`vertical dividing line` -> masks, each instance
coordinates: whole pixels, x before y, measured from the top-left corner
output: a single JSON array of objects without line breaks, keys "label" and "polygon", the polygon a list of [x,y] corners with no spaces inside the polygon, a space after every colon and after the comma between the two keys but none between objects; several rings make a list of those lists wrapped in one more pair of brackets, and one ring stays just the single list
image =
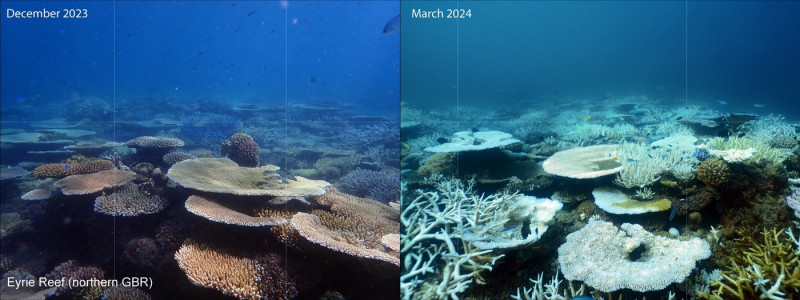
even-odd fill
[{"label": "vertical dividing line", "polygon": [[[284,159],[284,169],[286,173],[288,170],[288,148],[288,123],[289,119],[288,94],[288,74],[289,76],[288,67],[288,27],[289,23],[288,18],[288,0],[284,10],[284,48],[285,52],[284,59],[284,102],[285,108],[284,131],[284,150],[285,154]],[[289,277],[288,262],[289,259],[288,254],[288,244],[284,243],[284,270],[285,268],[284,276]],[[284,205],[287,212],[288,210],[288,200]],[[288,282],[288,278],[284,278],[284,282]]]},{"label": "vertical dividing line", "polygon": [[[461,131],[460,124],[460,106],[459,91],[460,89],[459,80],[459,32],[460,26],[458,17],[456,20],[456,129],[455,127],[456,132]],[[456,176],[460,175],[460,154],[456,151]],[[456,3],[456,9],[460,8],[459,7],[459,1],[457,0]]]},{"label": "vertical dividing line", "polygon": [[[115,53],[116,45],[116,9],[117,1],[112,2],[112,34],[113,38],[112,53],[112,98],[112,137],[115,143],[117,142],[116,129],[116,57]],[[112,220],[113,224],[113,229],[112,233],[113,237],[113,255],[112,259],[113,263],[113,278],[116,279],[116,215],[114,215]]]}]

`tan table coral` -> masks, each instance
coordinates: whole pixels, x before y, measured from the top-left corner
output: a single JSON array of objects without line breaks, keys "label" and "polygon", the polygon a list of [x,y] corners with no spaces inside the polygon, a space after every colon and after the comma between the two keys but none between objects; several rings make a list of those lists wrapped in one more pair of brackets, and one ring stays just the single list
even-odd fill
[{"label": "tan table coral", "polygon": [[168,177],[184,187],[201,191],[207,192],[246,196],[304,197],[325,194],[324,188],[330,184],[321,180],[312,180],[299,177],[292,179],[281,178],[277,171],[279,167],[272,165],[251,168],[238,166],[235,162],[225,158],[198,158],[179,162],[172,166],[167,173]]}]

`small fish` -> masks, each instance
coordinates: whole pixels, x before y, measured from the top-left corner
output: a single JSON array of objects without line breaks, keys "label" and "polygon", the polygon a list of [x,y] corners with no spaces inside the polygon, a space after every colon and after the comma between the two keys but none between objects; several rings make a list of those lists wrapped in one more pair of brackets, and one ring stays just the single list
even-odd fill
[{"label": "small fish", "polygon": [[652,159],[653,159],[652,155],[648,153],[648,157]]},{"label": "small fish", "polygon": [[577,295],[579,296],[574,296],[569,299],[578,300],[592,300],[596,299],[591,296],[585,295]]},{"label": "small fish", "polygon": [[679,117],[675,120],[677,121],[681,120],[685,117],[682,116],[680,117]]},{"label": "small fish", "polygon": [[508,232],[513,230],[517,227],[515,226],[509,226],[511,227],[507,227],[502,230],[501,233]]},{"label": "small fish", "polygon": [[722,105],[728,105],[729,103],[727,101],[723,100],[718,100],[717,102]]},{"label": "small fish", "polygon": [[674,205],[669,217],[669,221],[672,221],[674,219],[678,206],[676,205]]},{"label": "small fish", "polygon": [[383,31],[384,36],[385,35],[390,35],[400,30],[400,15],[397,15],[385,24]]},{"label": "small fish", "polygon": [[538,227],[534,229],[534,232],[535,236],[538,236]]},{"label": "small fish", "polygon": [[591,140],[594,142],[599,141],[607,137],[605,135],[601,135]]},{"label": "small fish", "polygon": [[758,108],[764,108],[765,106],[765,105],[760,103],[757,103],[753,104],[753,107]]},{"label": "small fish", "polygon": [[628,158],[627,161],[628,162],[636,162],[637,160],[632,158]]},{"label": "small fish", "polygon": [[589,120],[592,116],[590,115],[588,115],[584,117],[583,120],[585,122]]},{"label": "small fish", "polygon": [[70,165],[69,164],[65,164],[64,166],[65,170],[69,170]]},{"label": "small fish", "polygon": [[671,149],[667,149],[666,152],[670,152],[673,150]]},{"label": "small fish", "polygon": [[478,132],[480,130],[477,128],[471,128],[471,130],[474,134],[474,132]]},{"label": "small fish", "polygon": [[480,141],[476,140],[474,140],[472,144],[475,145],[479,145],[482,143]]},{"label": "small fish", "polygon": [[614,161],[618,161],[619,158],[615,156],[616,157],[614,157],[610,160]]},{"label": "small fish", "polygon": [[438,138],[436,141],[441,144],[447,143],[449,141],[445,138]]}]

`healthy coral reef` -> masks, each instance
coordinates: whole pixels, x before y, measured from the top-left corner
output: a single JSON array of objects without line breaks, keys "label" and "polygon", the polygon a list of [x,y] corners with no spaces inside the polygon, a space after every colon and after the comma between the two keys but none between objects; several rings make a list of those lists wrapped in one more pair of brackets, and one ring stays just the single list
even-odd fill
[{"label": "healthy coral reef", "polygon": [[729,166],[722,159],[714,158],[709,158],[702,162],[697,169],[697,178],[710,186],[717,187],[725,184],[731,179],[731,171]]},{"label": "healthy coral reef", "polygon": [[60,188],[64,195],[83,195],[96,193],[106,189],[121,186],[131,181],[136,177],[136,173],[128,171],[116,170],[107,170],[94,173],[78,175],[71,175],[64,178],[53,183],[54,186]]},{"label": "healthy coral reef", "polygon": [[320,195],[325,192],[323,188],[329,185],[327,182],[319,180],[311,180],[300,177],[293,179],[282,178],[276,171],[280,168],[271,164],[255,168],[241,167],[231,160],[224,158],[199,158],[179,162],[172,166],[167,173],[168,177],[184,187],[206,192],[246,196],[268,196],[301,197],[313,195]]},{"label": "healthy coral reef", "polygon": [[250,135],[243,133],[236,133],[223,143],[221,147],[221,153],[241,166],[248,167],[257,167],[259,164],[259,146]]},{"label": "healthy coral reef", "polygon": [[367,197],[380,202],[385,203],[398,200],[400,195],[400,176],[399,172],[392,170],[377,171],[362,169],[360,168],[349,173],[341,178],[339,184],[344,192],[360,197]]},{"label": "healthy coral reef", "polygon": [[175,255],[178,264],[193,284],[218,290],[224,294],[236,297],[240,299],[290,299],[297,295],[294,281],[287,273],[282,263],[283,258],[274,253],[269,253],[257,255],[236,255],[195,242],[187,239]]},{"label": "healthy coral reef", "polygon": [[[307,212],[287,212],[292,216],[289,224],[270,228],[277,237],[287,244],[304,252],[317,254],[322,257],[337,257],[341,260],[359,262],[370,270],[383,274],[396,274],[400,264],[400,256],[398,251],[384,245],[384,236],[400,232],[399,211],[370,199],[357,197],[339,192],[334,187],[327,187],[324,195],[311,197],[311,201],[319,206]],[[258,214],[267,217],[277,217],[286,216],[286,212],[281,213],[272,207]]]},{"label": "healthy coral reef", "polygon": [[765,229],[757,236],[744,235],[734,241],[732,255],[728,256],[729,262],[721,272],[722,278],[711,282],[709,291],[698,291],[699,296],[706,299],[796,299],[800,294],[797,288],[800,284],[800,251],[796,242],[793,243],[794,237],[788,228],[785,233],[777,229],[770,230]]},{"label": "healthy coral reef", "polygon": [[103,195],[96,198],[94,204],[94,211],[100,213],[112,216],[134,216],[157,213],[161,211],[169,204],[167,199],[158,195],[153,195],[146,191],[139,186],[134,184],[129,184],[118,189],[109,195]]},{"label": "healthy coral reef", "polygon": [[72,175],[93,173],[106,170],[110,170],[114,167],[114,163],[108,160],[96,159],[90,159],[83,162],[69,163],[50,163],[39,166],[33,170],[33,174],[37,177],[51,177],[58,178]]}]

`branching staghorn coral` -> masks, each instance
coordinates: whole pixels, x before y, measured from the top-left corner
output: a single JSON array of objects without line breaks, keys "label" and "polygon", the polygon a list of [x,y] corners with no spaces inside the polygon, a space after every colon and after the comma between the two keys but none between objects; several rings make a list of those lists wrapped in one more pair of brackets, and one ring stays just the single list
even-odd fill
[{"label": "branching staghorn coral", "polygon": [[421,298],[458,299],[458,294],[464,291],[474,282],[481,284],[485,282],[480,274],[484,271],[491,270],[496,261],[504,256],[493,254],[491,250],[479,251],[462,239],[462,234],[465,230],[481,225],[503,226],[501,222],[492,219],[492,211],[504,201],[517,196],[508,194],[495,194],[487,196],[477,196],[473,194],[474,180],[465,184],[457,179],[446,179],[440,175],[434,175],[424,180],[435,187],[435,191],[416,190],[411,201],[405,202],[409,197],[403,197],[403,211],[401,215],[402,234],[401,257],[403,256],[401,280],[401,295],[403,299]]},{"label": "branching staghorn coral", "polygon": [[796,242],[793,235],[788,228],[785,232],[789,237],[783,236],[784,232],[776,229],[770,230],[762,231],[763,241],[758,241],[752,237],[746,236],[735,241],[735,247],[743,248],[741,254],[731,258],[731,266],[720,272],[723,279],[712,281],[710,291],[698,291],[698,295],[705,299],[795,299],[800,293],[796,288],[800,283],[800,243]]}]

